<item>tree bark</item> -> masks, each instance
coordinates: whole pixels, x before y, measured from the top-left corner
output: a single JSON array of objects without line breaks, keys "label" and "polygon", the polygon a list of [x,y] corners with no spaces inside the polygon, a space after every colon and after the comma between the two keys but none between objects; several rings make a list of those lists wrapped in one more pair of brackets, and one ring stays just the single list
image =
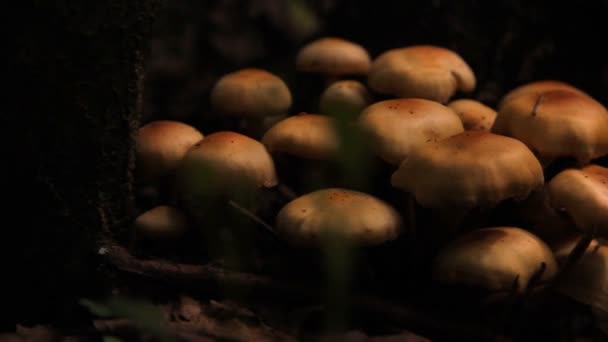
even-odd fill
[{"label": "tree bark", "polygon": [[7,70],[3,73],[8,95],[0,106],[1,111],[3,159],[2,175],[5,205],[1,209],[4,224],[2,244],[8,271],[4,286],[13,284],[12,290],[2,290],[7,297],[2,311],[9,317],[3,321],[13,326],[18,322],[71,319],[79,298],[102,293],[103,287],[97,272],[95,254],[95,240],[102,234],[110,232],[119,236],[128,226],[133,217],[132,172],[134,161],[134,137],[139,124],[139,108],[147,32],[151,26],[154,15],[163,0],[116,0],[98,1],[62,0],[58,1],[26,0],[13,3],[14,7],[7,11],[8,44],[4,54],[8,56]]}]

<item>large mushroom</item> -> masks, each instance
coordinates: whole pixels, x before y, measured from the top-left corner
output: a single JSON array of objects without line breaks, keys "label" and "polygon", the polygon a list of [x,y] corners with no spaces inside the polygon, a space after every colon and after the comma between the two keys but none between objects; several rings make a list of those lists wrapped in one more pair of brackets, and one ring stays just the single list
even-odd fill
[{"label": "large mushroom", "polygon": [[523,142],[538,155],[539,159],[547,166],[559,158],[572,158],[580,165],[588,164],[591,160],[608,154],[608,112],[603,105],[589,96],[571,89],[552,89],[541,92],[533,91],[522,92],[517,95],[509,96],[498,109],[498,113],[491,132],[513,137]]},{"label": "large mushroom", "polygon": [[556,276],[558,268],[553,252],[546,243],[533,234],[519,227],[504,226],[477,229],[469,232],[452,241],[443,248],[434,260],[433,269],[434,279],[440,283],[479,290],[495,299],[516,294],[521,294],[535,288],[546,284]]},{"label": "large mushroom", "polygon": [[567,82],[559,80],[549,79],[539,80],[523,84],[512,89],[503,96],[497,107],[501,107],[504,103],[509,101],[514,98],[522,94],[531,93],[535,94],[540,95],[545,92],[552,90],[565,90],[572,91],[578,93],[582,95],[589,96],[586,92]]},{"label": "large mushroom", "polygon": [[449,99],[459,91],[466,93],[472,92],[476,85],[476,78],[474,72],[459,54],[447,48],[431,45],[416,45],[386,51],[374,59],[368,77],[368,83],[371,89],[379,93],[405,98],[417,97],[436,101],[442,103],[447,103]]},{"label": "large mushroom", "polygon": [[[525,144],[515,139],[483,131],[466,131],[441,140],[429,142],[414,149],[393,174],[391,180],[393,186],[412,195],[417,203],[426,208],[440,211],[439,218],[450,221],[452,229],[458,228],[466,216],[474,209],[492,209],[502,202],[508,200],[524,200],[535,190],[539,189],[544,183],[543,170],[538,160]],[[449,226],[446,221],[443,226]]]},{"label": "large mushroom", "polygon": [[276,75],[266,70],[257,68],[245,68],[224,75],[216,82],[211,92],[210,99],[213,108],[223,115],[240,119],[239,131],[247,135],[257,138],[271,125],[285,116],[292,104],[292,96],[290,90],[284,81]]},{"label": "large mushroom", "polygon": [[571,168],[560,172],[548,182],[547,187],[549,202],[552,207],[568,216],[579,230],[587,234],[608,238],[608,168],[602,167],[598,165],[591,164],[581,168]]}]

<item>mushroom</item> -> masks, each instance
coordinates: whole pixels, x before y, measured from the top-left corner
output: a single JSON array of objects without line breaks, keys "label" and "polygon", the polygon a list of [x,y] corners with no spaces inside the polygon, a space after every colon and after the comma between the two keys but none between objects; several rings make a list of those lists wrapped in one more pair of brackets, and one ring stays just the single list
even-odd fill
[{"label": "mushroom", "polygon": [[576,91],[560,89],[552,89],[541,93],[535,92],[523,92],[516,96],[510,96],[499,108],[492,132],[513,137],[523,142],[536,153],[545,167],[559,158],[573,158],[580,165],[585,165],[593,159],[608,154],[608,112],[604,106],[592,98]]},{"label": "mushroom", "polygon": [[292,96],[290,90],[283,80],[271,72],[256,68],[245,68],[224,75],[216,82],[211,92],[210,99],[213,108],[222,114],[231,117],[237,117],[241,119],[242,132],[255,138],[259,137],[269,126],[286,115],[292,104]]},{"label": "mushroom", "polygon": [[136,218],[134,222],[134,228],[136,237],[140,240],[160,241],[158,242],[176,240],[182,237],[189,228],[189,223],[185,214],[175,207],[163,205],[155,207],[143,213]]},{"label": "mushroom", "polygon": [[377,57],[373,62],[368,75],[368,83],[371,89],[379,93],[405,98],[424,98],[442,103],[446,103],[457,91],[468,93],[474,91],[476,84],[476,76],[470,67],[458,53],[444,47],[429,45],[416,45],[388,50]]},{"label": "mushroom", "polygon": [[[543,185],[544,177],[541,165],[531,151],[521,142],[515,139],[481,131],[466,131],[444,139],[423,144],[412,150],[410,154],[393,174],[390,181],[393,186],[412,195],[418,204],[434,213],[430,219],[440,221],[430,226],[443,226],[447,233],[453,234],[466,222],[465,218],[476,208],[489,215],[502,202],[508,200],[520,201],[525,199],[534,191]],[[475,217],[476,225],[483,225],[484,215],[478,212]]]},{"label": "mushroom", "polygon": [[585,233],[608,238],[608,168],[602,167],[598,165],[591,164],[584,167],[576,169],[572,168],[562,171],[548,182],[547,187],[548,195],[551,207],[564,213],[568,216],[579,230]]},{"label": "mushroom", "polygon": [[392,165],[397,165],[417,147],[431,141],[440,140],[464,131],[462,123],[457,115],[449,108],[437,102],[424,99],[412,98],[408,99],[394,99],[381,101],[373,104],[364,109],[357,122],[376,154],[382,159]]},{"label": "mushroom", "polygon": [[146,198],[151,197],[157,198],[167,196],[168,189],[172,188],[173,174],[177,165],[191,146],[203,139],[203,134],[196,128],[188,124],[177,121],[167,120],[156,120],[148,123],[139,128],[136,138],[135,165],[135,175],[137,186],[137,193]]},{"label": "mushroom", "polygon": [[545,284],[557,275],[558,266],[552,251],[546,243],[533,234],[519,227],[505,226],[478,229],[468,232],[447,244],[439,253],[434,260],[433,267],[433,278],[440,283],[487,291],[495,299],[514,294],[523,294],[528,290]]},{"label": "mushroom", "polygon": [[497,115],[497,112],[492,108],[479,101],[468,99],[458,99],[448,103],[447,106],[455,112],[460,118],[463,124],[465,130],[471,130],[490,131]]},{"label": "mushroom", "polygon": [[504,103],[509,101],[513,98],[518,96],[522,94],[531,93],[535,93],[538,95],[550,90],[567,90],[572,91],[578,93],[582,95],[589,96],[587,93],[571,84],[563,81],[547,79],[548,80],[540,80],[526,83],[515,88],[511,90],[503,96],[498,106],[500,108]]},{"label": "mushroom", "polygon": [[371,64],[371,57],[364,47],[354,42],[338,37],[323,37],[308,43],[299,50],[296,59],[296,70],[303,73],[320,74],[325,76],[326,82],[326,86],[342,77],[346,76],[361,75],[367,75]]},{"label": "mushroom", "polygon": [[264,146],[258,141],[239,133],[228,131],[219,131],[211,134],[191,148],[180,163],[177,170],[177,182],[180,199],[193,215],[199,216],[205,214],[209,206],[214,207],[221,206],[231,200],[236,201],[247,207],[252,205],[257,191],[262,188],[269,188],[275,186],[278,182],[273,160]]},{"label": "mushroom", "polygon": [[[355,142],[349,146],[343,146],[343,138],[348,134],[357,132],[350,126],[346,124],[344,134],[340,134],[338,121],[331,117],[325,115],[305,113],[299,114],[282,120],[269,129],[262,138],[262,142],[274,157],[281,179],[298,192],[307,192],[329,186],[337,183],[344,186],[358,182],[355,180],[351,181],[350,175],[356,172],[365,172],[366,162],[365,158],[368,154],[364,153]],[[345,147],[349,148],[353,158],[357,160],[357,170],[343,170],[341,164]]]},{"label": "mushroom", "polygon": [[357,118],[363,109],[369,105],[372,101],[371,96],[366,87],[361,82],[354,80],[341,80],[333,83],[322,93],[319,104],[319,109],[320,113],[325,114],[344,120],[349,120]]},{"label": "mushroom", "polygon": [[323,245],[323,240],[327,238],[335,238],[339,243],[352,244],[359,246],[372,246],[396,239],[401,234],[403,227],[400,215],[389,204],[378,198],[362,192],[339,188],[328,188],[315,191],[296,198],[283,207],[278,214],[276,222],[277,233],[287,241],[297,246],[310,247],[319,247]]}]

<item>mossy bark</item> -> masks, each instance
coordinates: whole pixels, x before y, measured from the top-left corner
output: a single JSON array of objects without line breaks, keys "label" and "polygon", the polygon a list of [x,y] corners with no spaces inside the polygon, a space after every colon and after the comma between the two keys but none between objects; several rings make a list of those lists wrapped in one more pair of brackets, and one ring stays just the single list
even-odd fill
[{"label": "mossy bark", "polygon": [[4,286],[15,284],[12,291],[3,291],[7,296],[2,311],[8,315],[6,322],[10,324],[64,319],[80,298],[97,294],[101,290],[95,256],[95,242],[100,235],[108,232],[121,233],[133,218],[132,181],[134,138],[139,122],[139,108],[147,32],[163,0],[51,1],[26,0],[18,2],[8,12],[9,44],[5,45],[8,61],[3,77],[8,93],[1,106],[3,161],[3,196],[6,203],[2,208],[5,237],[2,242],[8,272]]}]

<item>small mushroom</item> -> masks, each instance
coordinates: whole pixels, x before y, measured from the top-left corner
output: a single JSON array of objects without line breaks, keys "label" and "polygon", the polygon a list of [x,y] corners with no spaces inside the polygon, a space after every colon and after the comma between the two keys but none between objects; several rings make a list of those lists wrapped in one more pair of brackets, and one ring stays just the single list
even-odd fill
[{"label": "small mushroom", "polygon": [[368,77],[368,83],[371,89],[379,93],[405,98],[422,98],[436,101],[442,103],[446,103],[458,91],[466,93],[472,92],[476,85],[476,78],[474,72],[461,56],[454,51],[443,47],[430,45],[417,45],[388,50],[380,55],[373,61]]},{"label": "small mushroom", "polygon": [[246,68],[226,74],[216,82],[211,92],[210,99],[213,108],[224,115],[241,119],[241,124],[243,133],[257,138],[272,124],[286,115],[292,104],[292,96],[289,88],[283,80],[271,72],[256,68]]},{"label": "small mushroom", "polygon": [[446,105],[450,108],[459,116],[463,124],[465,130],[469,130],[490,131],[497,115],[497,112],[492,108],[479,101],[468,99],[459,99],[450,102]]},{"label": "small mushroom", "polygon": [[158,206],[143,213],[136,218],[134,222],[134,227],[137,239],[155,241],[169,241],[181,238],[189,228],[189,223],[187,217],[177,208],[169,206]]},{"label": "small mushroom", "polygon": [[364,133],[375,152],[381,159],[393,165],[397,165],[416,148],[428,142],[440,140],[464,131],[462,123],[458,116],[449,108],[437,102],[429,100],[409,98],[411,99],[394,99],[381,101],[368,106],[361,114],[358,120],[358,124]]},{"label": "small mushroom", "polygon": [[367,75],[371,64],[371,57],[364,47],[354,42],[338,37],[323,37],[310,42],[301,48],[296,57],[296,68],[298,72],[324,75],[326,79],[327,85],[339,79],[340,77],[358,75]]},{"label": "small mushroom", "polygon": [[264,146],[259,141],[235,132],[225,131],[219,131],[211,134],[190,149],[179,165],[177,171],[177,177],[178,191],[180,199],[193,215],[204,214],[207,206],[211,204],[216,206],[225,201],[233,200],[244,201],[243,205],[248,206],[259,189],[274,187],[278,181],[273,160]]},{"label": "small mushroom", "polygon": [[276,228],[278,234],[291,243],[298,246],[313,247],[320,247],[323,243],[323,239],[330,237],[345,243],[351,243],[358,246],[372,246],[396,239],[401,234],[403,227],[400,215],[388,204],[380,199],[362,192],[339,188],[329,188],[315,191],[296,198],[283,207],[278,214]]},{"label": "small mushroom", "polygon": [[138,130],[136,141],[136,154],[135,158],[136,162],[135,170],[138,183],[147,184],[154,184],[162,177],[174,171],[177,165],[186,153],[190,147],[203,139],[203,134],[193,126],[178,121],[164,120],[160,120],[147,123]]},{"label": "small mushroom", "polygon": [[[489,294],[497,298],[514,294],[521,294],[531,287],[542,286],[554,278],[557,273],[558,267],[552,251],[546,243],[532,233],[517,227],[506,226],[484,228],[471,231],[452,241],[443,248],[434,260],[433,269],[433,278],[440,283],[485,290]],[[529,284],[532,279],[535,283]]]},{"label": "small mushroom", "polygon": [[326,114],[344,120],[348,120],[357,118],[363,109],[371,103],[372,99],[370,94],[365,86],[361,82],[353,80],[341,80],[333,83],[322,93],[319,104],[319,110],[321,114]]},{"label": "small mushroom", "polygon": [[492,128],[492,132],[513,137],[523,142],[538,155],[539,159],[547,166],[559,158],[573,158],[581,165],[585,165],[593,159],[608,154],[608,112],[602,104],[588,96],[576,91],[560,89],[554,89],[541,92],[523,92],[516,96],[510,96],[498,109],[498,114]]},{"label": "small mushroom", "polygon": [[549,181],[547,185],[547,191],[551,207],[564,213],[573,221],[575,226],[583,232],[606,238],[608,238],[608,168],[602,167],[598,165],[591,164],[578,169],[572,168],[562,171]]}]

